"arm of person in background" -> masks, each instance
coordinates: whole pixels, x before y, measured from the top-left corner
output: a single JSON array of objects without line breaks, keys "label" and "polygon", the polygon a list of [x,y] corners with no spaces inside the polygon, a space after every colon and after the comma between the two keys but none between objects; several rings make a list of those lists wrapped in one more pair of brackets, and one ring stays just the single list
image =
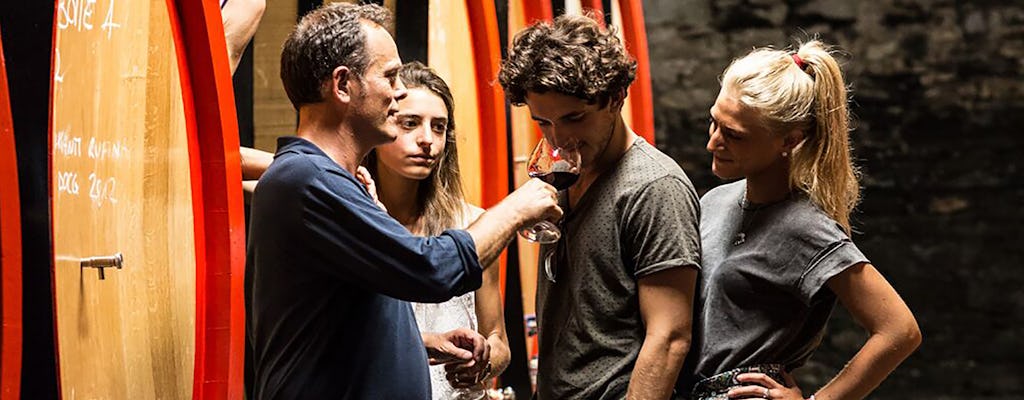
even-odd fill
[{"label": "arm of person in background", "polygon": [[274,157],[273,153],[246,147],[239,147],[240,155],[243,184],[243,189],[246,194],[250,194],[254,191],[259,179],[273,161]]},{"label": "arm of person in background", "polygon": [[[221,11],[230,68],[232,76],[236,70],[246,47],[254,35],[264,12],[266,5],[266,0],[230,0],[223,4]],[[242,168],[243,190],[246,195],[250,195],[254,191],[258,179],[273,160],[273,154],[246,147],[241,147],[240,152]]]},{"label": "arm of person in background", "polygon": [[[246,195],[251,195],[254,191],[260,176],[268,169],[274,158],[274,154],[260,150],[242,146],[240,149],[240,154],[243,183],[243,189]],[[375,184],[368,170],[361,166],[357,169],[356,178],[367,187],[369,192],[378,206],[387,211],[385,206],[379,200]]]},{"label": "arm of person in background", "polygon": [[240,155],[243,180],[258,180],[273,161],[274,157],[273,153],[268,152],[252,148],[244,147],[240,147]]},{"label": "arm of person in background", "polygon": [[446,366],[447,378],[454,388],[469,388],[477,386],[489,379],[500,375],[508,366],[511,355],[504,320],[503,308],[499,286],[500,271],[496,264],[484,271],[482,287],[475,292],[475,304],[479,333],[485,336],[490,349],[489,358],[478,363],[451,363]]},{"label": "arm of person in background", "polygon": [[230,66],[233,75],[246,48],[256,31],[266,6],[266,0],[229,0],[224,5],[221,11]]},{"label": "arm of person in background", "polygon": [[[882,275],[870,263],[861,263],[847,269],[827,281],[828,287],[832,290],[858,323],[868,331],[870,336],[863,346],[831,381],[814,394],[815,400],[852,399],[863,399],[873,390],[921,344],[921,333],[915,318],[903,300]],[[739,381],[764,386],[746,386],[732,390],[738,395],[749,394],[764,396],[764,388],[769,388],[772,399],[804,399],[803,394],[791,377],[787,376],[788,388],[762,374],[744,374],[737,377]]]}]

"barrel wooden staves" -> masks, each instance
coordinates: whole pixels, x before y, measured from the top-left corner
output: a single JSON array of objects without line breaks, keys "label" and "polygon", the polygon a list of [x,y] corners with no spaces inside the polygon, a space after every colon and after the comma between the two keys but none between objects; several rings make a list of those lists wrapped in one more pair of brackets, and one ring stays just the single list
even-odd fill
[{"label": "barrel wooden staves", "polygon": [[2,42],[0,42],[0,280],[0,343],[0,399],[18,399],[19,395],[22,349],[22,252],[19,189],[13,127]]},{"label": "barrel wooden staves", "polygon": [[50,169],[53,243],[53,280],[59,384],[63,398],[153,399],[158,398],[241,398],[243,233],[237,135],[223,33],[217,1],[113,0],[82,1],[57,0],[51,95]]},{"label": "barrel wooden staves", "polygon": [[[530,155],[542,136],[538,126],[532,119],[528,108],[524,106],[511,106],[510,111],[510,131],[512,159],[511,167],[515,186],[518,187],[530,179],[527,173],[527,164]],[[536,293],[539,245],[528,241],[517,235],[516,240],[519,277],[521,289],[520,294],[522,303],[523,317],[536,315]],[[553,8],[550,0],[509,0],[507,17],[508,35],[506,46],[511,46],[516,33],[537,22],[550,21],[553,17]],[[529,360],[538,354],[536,334],[526,337],[526,359]]]},{"label": "barrel wooden staves", "polygon": [[500,46],[494,3],[474,0],[457,1],[429,0],[428,46],[428,63],[449,85],[455,98],[457,135],[460,167],[463,177],[463,186],[469,202],[485,208],[494,205],[508,194],[508,162],[504,102],[500,88],[495,84],[500,63]]},{"label": "barrel wooden staves", "polygon": [[[508,169],[509,165],[505,105],[502,92],[496,81],[500,66],[501,46],[494,2],[471,0],[460,1],[428,0],[427,46],[428,65],[448,83],[455,101],[456,139],[459,150],[459,161],[463,188],[469,203],[485,208],[495,205],[509,193]],[[499,285],[503,297],[507,258],[503,252],[499,260]]]},{"label": "barrel wooden staves", "polygon": [[641,2],[632,0],[612,0],[610,10],[614,26],[618,26],[618,32],[628,52],[637,62],[636,78],[630,87],[623,111],[627,124],[650,144],[655,144],[655,134],[652,83],[650,73],[649,51]]}]

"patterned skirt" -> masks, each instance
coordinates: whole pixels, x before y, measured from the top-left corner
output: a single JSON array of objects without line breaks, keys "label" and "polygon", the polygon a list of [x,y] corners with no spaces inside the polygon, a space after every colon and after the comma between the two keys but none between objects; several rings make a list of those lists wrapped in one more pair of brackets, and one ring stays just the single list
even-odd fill
[{"label": "patterned skirt", "polygon": [[776,364],[764,364],[738,368],[721,373],[702,380],[695,385],[690,398],[692,400],[728,400],[727,392],[734,387],[744,386],[736,380],[737,376],[744,373],[755,372],[763,373],[780,383],[785,384],[783,373],[784,369],[782,365]]}]

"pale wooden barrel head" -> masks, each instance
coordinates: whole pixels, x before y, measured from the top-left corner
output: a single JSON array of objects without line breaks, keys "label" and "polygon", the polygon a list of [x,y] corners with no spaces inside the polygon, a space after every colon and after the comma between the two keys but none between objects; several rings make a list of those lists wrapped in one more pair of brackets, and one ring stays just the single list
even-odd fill
[{"label": "pale wooden barrel head", "polygon": [[[528,180],[527,164],[531,153],[541,137],[538,125],[532,119],[529,110],[526,106],[512,106],[510,110],[510,123],[512,158],[511,166],[516,188]],[[524,315],[536,314],[536,292],[539,250],[539,245],[516,236],[519,265],[520,293]],[[516,34],[534,23],[552,19],[552,10],[551,3],[540,0],[530,0],[522,2],[509,0],[509,11],[507,16],[508,32],[508,42],[503,44],[510,47]],[[536,353],[533,343],[527,341],[527,357]]]},{"label": "pale wooden barrel head", "polygon": [[429,11],[428,34],[429,40],[428,63],[448,84],[454,97],[456,110],[455,116],[457,131],[456,143],[459,149],[459,160],[463,189],[469,202],[477,205],[482,204],[483,199],[481,158],[484,157],[480,139],[481,122],[474,111],[480,95],[477,91],[476,84],[478,77],[473,65],[473,49],[471,41],[468,12],[464,1],[429,0]]},{"label": "pale wooden barrel head", "polygon": [[[63,398],[178,399],[191,397],[195,364],[196,302],[196,241],[188,142],[179,68],[166,0],[98,0],[94,2],[58,0],[55,27],[50,154],[56,331],[60,386]],[[117,254],[123,257],[123,267],[102,269],[83,267],[83,260]]]}]

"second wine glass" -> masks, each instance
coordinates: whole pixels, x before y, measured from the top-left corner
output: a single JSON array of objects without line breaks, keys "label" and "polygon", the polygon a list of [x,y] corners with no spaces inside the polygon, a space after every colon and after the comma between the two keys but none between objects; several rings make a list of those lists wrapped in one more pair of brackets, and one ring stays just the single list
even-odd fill
[{"label": "second wine glass", "polygon": [[[573,185],[579,178],[580,155],[576,148],[562,148],[551,146],[547,140],[542,138],[533,152],[527,165],[528,175],[532,178],[538,178],[552,185],[559,191],[564,190]],[[548,221],[541,221],[533,225],[522,229],[518,232],[528,241],[546,244],[557,242],[561,237],[561,232],[556,225]]]}]

